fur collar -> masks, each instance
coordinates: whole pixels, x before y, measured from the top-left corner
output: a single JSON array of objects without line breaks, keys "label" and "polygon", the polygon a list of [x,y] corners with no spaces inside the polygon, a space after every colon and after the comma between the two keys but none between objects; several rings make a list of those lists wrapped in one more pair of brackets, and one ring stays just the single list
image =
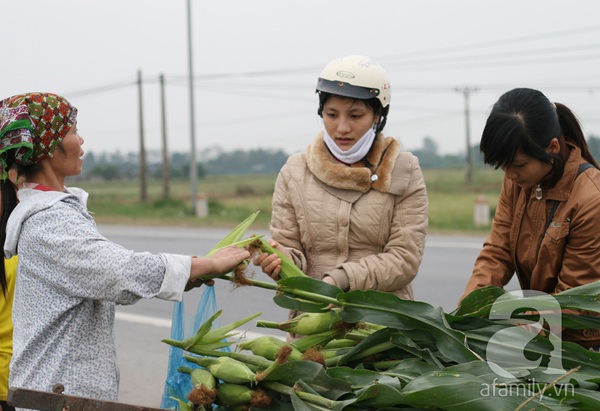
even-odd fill
[{"label": "fur collar", "polygon": [[381,133],[376,136],[371,149],[366,157],[367,162],[363,161],[349,165],[339,162],[330,152],[323,141],[323,132],[320,132],[306,150],[306,159],[308,168],[315,176],[319,180],[325,184],[337,189],[357,191],[365,194],[371,189],[389,193],[392,183],[392,176],[397,158],[400,152],[400,143],[392,137],[384,137]]}]

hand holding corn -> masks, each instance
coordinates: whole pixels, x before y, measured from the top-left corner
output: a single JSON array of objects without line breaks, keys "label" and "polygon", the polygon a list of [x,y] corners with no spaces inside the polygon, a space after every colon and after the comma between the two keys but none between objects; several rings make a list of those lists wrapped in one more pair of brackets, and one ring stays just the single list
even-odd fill
[{"label": "hand holding corn", "polygon": [[220,249],[214,253],[208,256],[199,258],[198,257],[192,258],[191,272],[189,282],[186,290],[193,288],[196,284],[201,285],[203,282],[198,278],[209,275],[219,275],[227,273],[231,271],[237,266],[250,258],[251,256],[249,251],[234,245],[220,248]]},{"label": "hand holding corn", "polygon": [[[282,266],[282,260],[276,252],[271,254],[264,252],[259,254],[255,257],[253,262],[256,266],[260,266],[263,272],[268,275],[276,281],[278,281]],[[269,239],[268,244],[275,249],[279,251],[291,261],[293,261],[289,250],[284,246],[283,246],[273,239]]]}]

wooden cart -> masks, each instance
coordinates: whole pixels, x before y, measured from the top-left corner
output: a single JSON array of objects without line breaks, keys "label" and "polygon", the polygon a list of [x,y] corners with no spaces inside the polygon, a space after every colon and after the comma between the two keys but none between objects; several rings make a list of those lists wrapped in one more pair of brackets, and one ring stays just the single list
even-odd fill
[{"label": "wooden cart", "polygon": [[53,392],[45,392],[19,388],[10,388],[7,399],[7,403],[17,408],[29,409],[43,411],[95,411],[99,410],[106,411],[164,411],[164,409],[118,403],[62,394],[64,388],[60,383],[53,387]]}]

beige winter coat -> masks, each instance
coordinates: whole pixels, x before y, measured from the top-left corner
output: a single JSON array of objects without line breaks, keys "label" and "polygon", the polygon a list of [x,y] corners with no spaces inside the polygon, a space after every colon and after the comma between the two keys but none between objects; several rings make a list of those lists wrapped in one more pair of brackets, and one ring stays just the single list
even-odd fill
[{"label": "beige winter coat", "polygon": [[400,150],[400,145],[395,139],[378,134],[367,158],[369,166],[359,163],[348,166],[336,160],[328,150],[320,133],[305,152],[292,155],[280,171],[274,191],[271,230],[273,239],[291,250],[297,265],[311,277],[321,279],[326,275],[330,275],[343,290],[375,290],[391,292],[404,299],[413,299],[411,282],[416,276],[423,254],[427,224],[428,201],[423,176],[416,157]]}]

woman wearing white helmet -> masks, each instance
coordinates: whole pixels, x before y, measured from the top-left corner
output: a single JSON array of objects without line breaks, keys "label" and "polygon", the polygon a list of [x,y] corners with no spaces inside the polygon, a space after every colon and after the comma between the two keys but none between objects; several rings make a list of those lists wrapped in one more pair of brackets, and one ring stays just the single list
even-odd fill
[{"label": "woman wearing white helmet", "polygon": [[[427,226],[427,193],[417,158],[408,152],[402,152],[398,141],[381,133],[387,118],[391,96],[391,90],[387,73],[375,61],[363,56],[349,56],[332,61],[323,70],[316,85],[319,98],[318,114],[323,118],[324,130],[320,132],[304,152],[292,155],[279,173],[272,201],[271,242],[294,261],[308,275],[347,290],[375,290],[391,292],[405,299],[413,299],[411,283],[417,273],[422,257]],[[281,268],[281,260],[275,255],[261,254],[254,259],[264,272],[277,279]]]}]

